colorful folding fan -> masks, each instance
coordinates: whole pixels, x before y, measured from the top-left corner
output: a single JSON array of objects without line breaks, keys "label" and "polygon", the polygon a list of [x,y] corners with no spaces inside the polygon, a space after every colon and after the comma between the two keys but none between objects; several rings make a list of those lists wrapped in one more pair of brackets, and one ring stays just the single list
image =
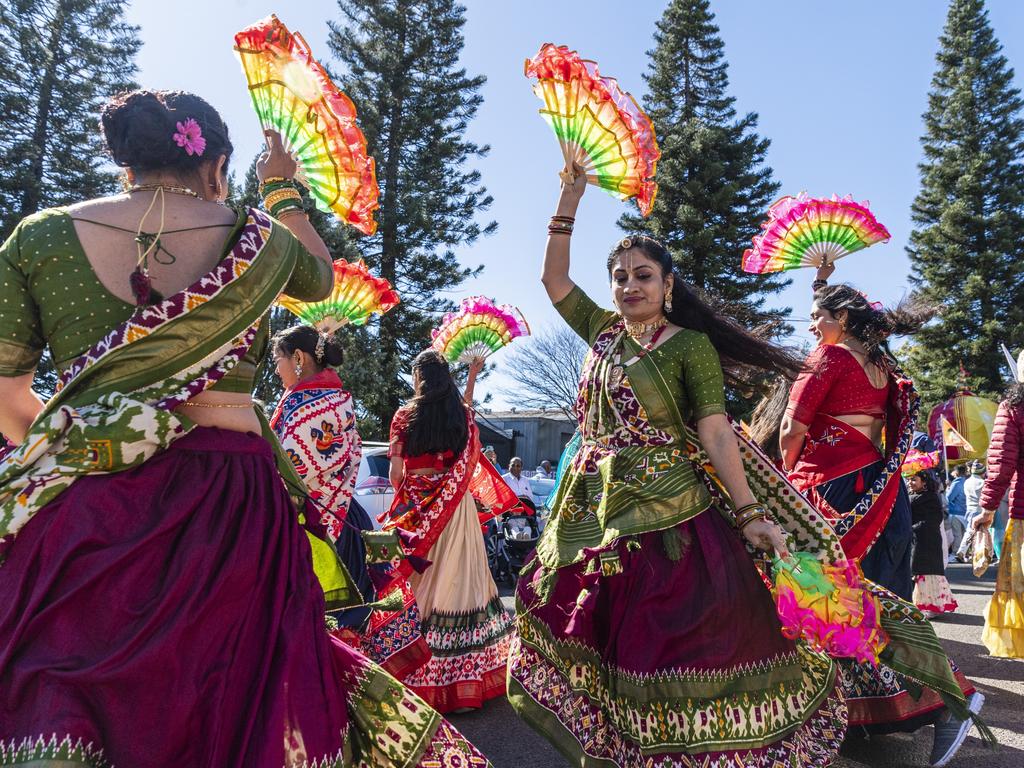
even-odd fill
[{"label": "colorful folding fan", "polygon": [[913,448],[908,451],[901,469],[902,474],[907,478],[922,472],[935,469],[940,465],[939,451],[925,452]]},{"label": "colorful folding fan", "polygon": [[300,34],[290,32],[276,16],[272,15],[235,35],[235,49],[243,66],[254,108],[264,130],[271,129],[280,132],[285,146],[299,163],[298,179],[308,187],[320,210],[333,213],[365,234],[373,234],[377,228],[372,213],[378,206],[378,192],[373,159],[367,155],[365,136],[357,125],[355,106],[333,83],[325,71],[313,57],[307,44]]},{"label": "colorful folding fan", "polygon": [[833,566],[822,564],[813,554],[797,551],[788,561],[777,557],[774,562],[775,581],[773,590],[784,636],[793,639],[801,639],[816,650],[827,652],[830,656],[856,659],[864,663],[877,664],[879,654],[888,642],[888,636],[881,626],[881,608],[876,597],[863,587],[859,566],[846,560]]},{"label": "colorful folding fan", "polygon": [[841,199],[834,195],[831,199],[809,198],[804,192],[796,197],[787,196],[773,203],[768,212],[768,219],[761,224],[762,233],[753,238],[753,247],[745,251],[742,258],[742,268],[745,272],[760,274],[805,267],[820,267],[823,261],[830,263],[844,256],[880,242],[886,242],[891,238],[888,230],[878,222],[869,209],[867,202],[855,203],[850,195]]},{"label": "colorful folding fan", "polygon": [[398,304],[400,299],[387,280],[371,275],[362,259],[355,263],[338,260],[333,263],[335,278],[334,289],[327,299],[316,302],[303,302],[283,295],[277,303],[292,312],[304,322],[317,328],[324,333],[330,333],[347,324],[364,325],[373,313],[384,314]]},{"label": "colorful folding fan", "polygon": [[595,62],[581,58],[576,51],[546,42],[535,57],[525,62],[525,75],[537,79],[533,92],[545,103],[540,113],[553,129],[561,144],[567,171],[571,171],[574,162],[583,168],[589,182],[622,199],[636,197],[642,215],[649,215],[657,192],[657,185],[653,180],[660,153],[651,121],[629,93],[622,91],[615,79],[602,77]]},{"label": "colorful folding fan", "polygon": [[489,298],[477,296],[464,299],[458,311],[445,315],[440,326],[432,331],[433,348],[451,362],[468,362],[474,359],[487,357],[508,344],[515,338],[530,335],[529,326],[518,309],[510,305],[495,305]]}]

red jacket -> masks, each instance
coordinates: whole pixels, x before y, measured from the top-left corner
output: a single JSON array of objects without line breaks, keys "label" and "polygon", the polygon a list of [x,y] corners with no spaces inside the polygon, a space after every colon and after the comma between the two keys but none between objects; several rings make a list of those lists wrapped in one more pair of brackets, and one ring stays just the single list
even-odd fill
[{"label": "red jacket", "polygon": [[988,474],[981,496],[981,508],[987,510],[996,510],[1009,487],[1010,491],[1009,501],[1010,517],[1024,520],[1024,408],[1010,406],[1006,400],[999,404],[987,453]]}]

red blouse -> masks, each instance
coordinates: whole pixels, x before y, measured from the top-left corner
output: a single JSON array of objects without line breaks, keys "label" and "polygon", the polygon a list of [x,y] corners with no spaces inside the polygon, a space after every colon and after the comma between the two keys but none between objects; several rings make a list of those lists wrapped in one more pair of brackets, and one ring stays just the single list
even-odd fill
[{"label": "red blouse", "polygon": [[406,471],[422,469],[432,469],[441,472],[451,467],[455,463],[457,456],[450,450],[441,453],[431,453],[414,456],[408,456],[398,450],[397,446],[404,446],[409,414],[406,409],[399,409],[394,415],[390,430],[390,440],[389,457],[400,456],[404,459]]},{"label": "red blouse", "polygon": [[877,418],[885,418],[891,384],[890,380],[882,389],[873,386],[865,370],[855,356],[846,348],[836,345],[819,345],[807,358],[804,371],[797,379],[792,388],[786,413],[797,422],[810,426],[816,414],[821,413],[829,416],[854,415],[867,415]]}]

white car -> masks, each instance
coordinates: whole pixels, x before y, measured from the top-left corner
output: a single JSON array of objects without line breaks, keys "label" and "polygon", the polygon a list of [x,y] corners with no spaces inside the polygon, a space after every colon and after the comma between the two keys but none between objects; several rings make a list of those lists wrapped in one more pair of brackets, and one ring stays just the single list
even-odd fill
[{"label": "white car", "polygon": [[387,443],[364,442],[362,456],[353,494],[366,511],[375,529],[380,529],[381,525],[378,517],[390,510],[394,494],[389,478],[390,461],[388,457],[388,447]]}]

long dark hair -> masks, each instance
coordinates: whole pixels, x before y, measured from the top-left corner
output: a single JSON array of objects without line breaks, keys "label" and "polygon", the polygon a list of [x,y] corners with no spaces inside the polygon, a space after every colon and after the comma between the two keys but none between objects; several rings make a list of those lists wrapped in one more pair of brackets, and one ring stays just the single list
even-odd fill
[{"label": "long dark hair", "polygon": [[927,470],[916,473],[914,476],[921,478],[924,483],[925,488],[923,493],[938,493],[938,482],[932,470]]},{"label": "long dark hair", "polygon": [[793,381],[785,376],[778,378],[769,395],[763,398],[758,404],[751,415],[750,430],[751,440],[760,446],[763,451],[771,458],[776,461],[781,460],[780,441],[780,434],[781,424],[787,408]]},{"label": "long dark hair", "polygon": [[412,366],[416,383],[416,394],[405,406],[408,416],[403,452],[407,457],[449,451],[457,455],[463,451],[468,441],[468,433],[466,409],[458,389],[452,377],[448,362],[436,351],[429,349],[417,355]]},{"label": "long dark hair", "polygon": [[846,331],[864,345],[869,361],[884,369],[886,362],[895,360],[888,344],[888,337],[895,335],[910,335],[916,332],[935,315],[936,310],[913,299],[905,299],[892,309],[876,309],[860,291],[846,284],[826,285],[814,292],[814,300],[819,306],[834,315],[842,310],[847,312]]},{"label": "long dark hair", "polygon": [[674,278],[671,298],[672,310],[665,315],[669,321],[678,326],[705,333],[718,353],[725,377],[726,383],[746,390],[750,388],[753,369],[777,373],[792,379],[802,370],[802,359],[794,351],[768,341],[768,328],[749,331],[685,281],[673,266],[671,255],[662,243],[647,235],[635,234],[622,239],[610,252],[607,263],[610,278],[615,259],[623,252],[630,249],[638,250],[659,266],[663,278],[671,274]]},{"label": "long dark hair", "polygon": [[285,329],[276,334],[272,341],[273,354],[290,356],[296,351],[302,351],[307,353],[314,359],[318,373],[326,366],[336,367],[344,361],[343,349],[339,341],[332,335],[327,335],[326,339],[322,339],[321,354],[317,354],[318,348],[321,344],[321,334],[311,326],[300,324]]}]

